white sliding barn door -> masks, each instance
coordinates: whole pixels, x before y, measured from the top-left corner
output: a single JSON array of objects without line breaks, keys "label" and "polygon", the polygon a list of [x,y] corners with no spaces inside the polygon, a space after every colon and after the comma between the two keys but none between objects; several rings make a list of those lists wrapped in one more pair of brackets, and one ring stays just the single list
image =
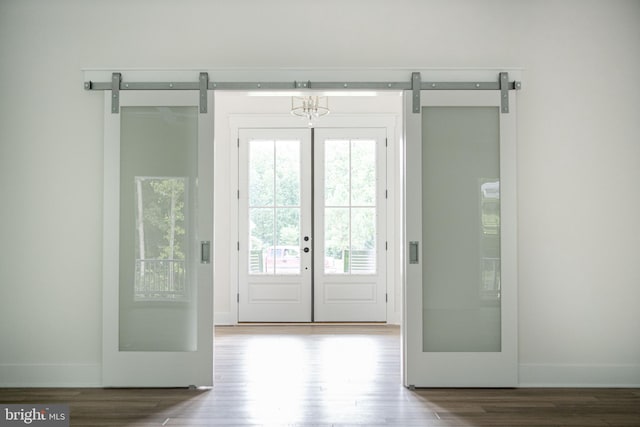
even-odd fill
[{"label": "white sliding barn door", "polygon": [[420,387],[508,387],[517,385],[517,289],[515,100],[513,91],[509,92],[511,112],[501,113],[500,91],[421,91],[420,113],[412,112],[412,92],[405,92],[405,161],[406,173],[404,203],[405,222],[405,250],[404,377],[405,385]]},{"label": "white sliding barn door", "polygon": [[209,93],[209,113],[199,114],[199,93],[195,91],[121,91],[119,113],[111,113],[111,92],[107,91],[105,99],[104,245],[103,299],[103,385],[110,387],[162,387],[211,386],[213,378],[213,316],[211,246],[213,223],[212,165],[213,161],[213,92]]}]

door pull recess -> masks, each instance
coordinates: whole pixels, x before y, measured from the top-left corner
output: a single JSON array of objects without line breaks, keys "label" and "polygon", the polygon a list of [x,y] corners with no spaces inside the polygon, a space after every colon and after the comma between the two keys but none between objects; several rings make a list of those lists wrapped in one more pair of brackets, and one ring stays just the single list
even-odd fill
[{"label": "door pull recess", "polygon": [[211,259],[210,241],[202,241],[201,244],[201,264],[209,264]]},{"label": "door pull recess", "polygon": [[409,244],[409,263],[412,264],[419,264],[419,242],[417,241],[410,241]]}]

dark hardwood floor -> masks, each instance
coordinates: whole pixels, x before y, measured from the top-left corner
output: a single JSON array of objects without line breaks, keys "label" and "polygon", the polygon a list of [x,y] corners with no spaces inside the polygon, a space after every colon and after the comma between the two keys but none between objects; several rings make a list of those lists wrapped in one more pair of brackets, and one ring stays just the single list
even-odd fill
[{"label": "dark hardwood floor", "polygon": [[433,389],[412,391],[400,386],[400,340],[398,327],[381,325],[363,326],[306,325],[302,326],[246,326],[216,327],[215,387],[209,390],[167,389],[87,389],[67,388],[45,389],[0,389],[0,403],[67,403],[71,406],[71,426],[402,426],[640,426],[640,389]]}]

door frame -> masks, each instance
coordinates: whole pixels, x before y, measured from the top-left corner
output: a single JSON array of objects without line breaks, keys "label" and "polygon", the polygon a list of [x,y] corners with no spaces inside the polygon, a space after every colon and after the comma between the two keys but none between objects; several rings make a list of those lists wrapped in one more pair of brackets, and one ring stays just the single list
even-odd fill
[{"label": "door frame", "polygon": [[[515,81],[515,90],[521,89],[522,80],[524,69],[515,67],[455,68],[424,68],[390,67],[382,68],[362,67],[356,68],[225,68],[203,70],[189,69],[157,70],[133,69],[126,70],[126,81],[138,83],[146,89],[168,90],[174,88],[174,82],[190,84],[190,90],[195,76],[200,71],[206,71],[219,82],[242,82],[240,85],[248,90],[249,85],[260,89],[262,84],[250,82],[275,82],[270,86],[265,85],[262,89],[271,87],[277,90],[285,90],[307,88],[306,82],[336,82],[325,87],[334,90],[353,90],[345,82],[354,82],[361,89],[366,89],[369,82],[389,82],[388,87],[403,90],[402,86],[395,86],[395,82],[405,82],[412,72],[419,73],[423,82],[431,82],[433,89],[442,82],[473,85],[478,88],[484,82],[495,82],[497,74],[506,71],[509,75],[509,82]],[[394,299],[393,305],[400,308],[399,313],[404,312],[404,297],[407,284],[403,271],[407,248],[405,248],[404,221],[405,211],[400,209],[398,219],[401,228],[394,240],[398,243],[391,248],[396,251],[398,261],[388,265],[388,276],[394,268],[397,272],[393,277],[400,276],[398,290],[389,296]],[[110,92],[113,87],[111,82],[113,74],[124,70],[110,68],[82,68],[84,90]],[[397,153],[405,144],[401,129],[394,133],[394,138],[390,140],[392,144],[397,144],[396,149],[391,151],[394,160],[388,159],[389,165],[398,169],[399,182],[395,183],[394,188],[404,188],[406,178],[403,167],[404,161],[402,153]],[[388,203],[392,206],[400,205],[400,190],[397,194],[391,193]],[[235,295],[229,294],[230,307],[235,307],[236,312],[234,318],[237,319],[237,306],[235,302]],[[395,217],[395,208],[393,214],[388,214],[388,221]],[[220,319],[222,324],[234,324],[223,321],[229,319]],[[401,119],[412,112],[403,112]],[[105,112],[111,107],[105,102]],[[401,315],[397,323],[404,323]],[[238,85],[227,89],[238,90]],[[224,123],[211,123],[219,127]],[[214,171],[212,160],[210,172]],[[390,173],[390,177],[396,176]]]},{"label": "door frame", "polygon": [[[400,161],[399,153],[402,119],[401,115],[376,113],[368,114],[331,114],[318,121],[314,128],[386,128],[388,143],[386,164],[387,170],[387,187],[389,194],[387,199],[386,232],[389,248],[386,252],[386,275],[388,299],[387,304],[387,324],[401,324],[401,311],[396,309],[401,303],[401,267],[400,261],[401,235],[401,221],[396,220],[397,217],[395,207],[401,200],[399,181],[395,178],[400,172],[398,165]],[[287,114],[231,114],[228,119],[231,131],[231,162],[239,162],[239,151],[238,144],[233,142],[238,140],[240,129],[301,128],[308,128],[301,119]],[[216,318],[216,324],[234,325],[238,324],[238,306],[237,297],[239,290],[239,253],[235,249],[230,256],[230,287],[229,304],[231,311],[228,316]],[[238,174],[234,173],[231,177],[231,188],[229,201],[231,224],[229,228],[230,242],[236,241],[239,231],[239,207],[236,190],[239,189]]]}]

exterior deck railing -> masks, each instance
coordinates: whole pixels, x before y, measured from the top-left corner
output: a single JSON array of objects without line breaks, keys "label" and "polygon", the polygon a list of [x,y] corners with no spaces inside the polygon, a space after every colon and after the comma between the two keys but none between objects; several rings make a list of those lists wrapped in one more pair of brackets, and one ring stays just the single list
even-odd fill
[{"label": "exterior deck railing", "polygon": [[155,300],[162,299],[169,300],[182,299],[186,297],[186,264],[185,260],[162,259],[137,259],[135,265],[135,300]]}]

